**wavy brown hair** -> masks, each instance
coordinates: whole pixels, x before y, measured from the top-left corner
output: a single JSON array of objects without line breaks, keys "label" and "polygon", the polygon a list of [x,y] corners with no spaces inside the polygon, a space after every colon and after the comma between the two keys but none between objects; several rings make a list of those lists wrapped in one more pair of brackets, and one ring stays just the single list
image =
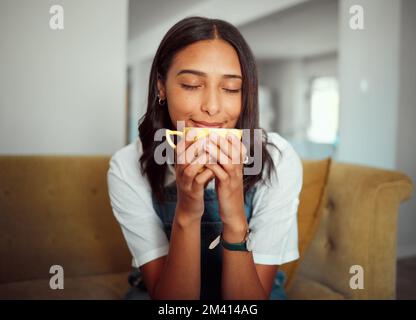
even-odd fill
[{"label": "wavy brown hair", "polygon": [[266,180],[270,180],[271,173],[276,171],[272,158],[266,147],[267,144],[272,145],[281,153],[277,146],[269,142],[266,131],[259,127],[258,84],[257,68],[254,57],[248,45],[236,27],[225,21],[221,20],[202,17],[188,17],[178,22],[166,33],[159,46],[152,63],[149,80],[147,110],[145,114],[140,118],[138,127],[143,153],[139,160],[142,174],[147,176],[152,192],[159,201],[164,201],[164,194],[163,190],[168,163],[159,164],[154,161],[154,153],[161,141],[155,141],[154,137],[157,130],[164,128],[174,129],[168,112],[167,103],[161,106],[158,102],[158,95],[157,80],[165,81],[170,66],[175,54],[189,45],[202,40],[221,39],[229,43],[237,51],[243,76],[242,99],[242,110],[235,128],[244,129],[250,129],[250,145],[248,149],[255,161],[256,156],[253,151],[255,142],[254,129],[262,129],[261,141],[256,142],[262,144],[262,169],[258,175],[244,175],[244,195],[259,181],[265,182],[262,176],[263,169],[267,168]]}]

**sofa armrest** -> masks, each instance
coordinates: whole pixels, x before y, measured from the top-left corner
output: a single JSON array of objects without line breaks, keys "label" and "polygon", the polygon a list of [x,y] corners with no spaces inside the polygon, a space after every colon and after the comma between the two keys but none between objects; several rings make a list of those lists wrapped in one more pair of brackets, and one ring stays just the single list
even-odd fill
[{"label": "sofa armrest", "polygon": [[[298,270],[298,274],[324,285],[348,299],[395,299],[396,285],[396,252],[397,230],[397,215],[400,203],[410,198],[412,191],[412,180],[402,172],[333,161],[331,166],[328,184],[328,200],[317,232]],[[362,266],[364,273],[364,289],[350,289],[350,279],[355,275],[350,273],[350,268],[355,265]]]}]

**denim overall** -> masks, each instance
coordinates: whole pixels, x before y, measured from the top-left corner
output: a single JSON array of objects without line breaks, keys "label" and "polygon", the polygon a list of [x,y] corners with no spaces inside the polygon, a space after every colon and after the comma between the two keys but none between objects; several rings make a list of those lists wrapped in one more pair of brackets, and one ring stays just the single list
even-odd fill
[{"label": "denim overall", "polygon": [[[204,202],[205,206],[203,215],[201,221],[201,291],[200,300],[206,300],[221,299],[222,254],[223,249],[220,243],[213,249],[208,248],[211,242],[221,233],[222,227],[222,222],[219,214],[218,201],[215,189],[211,188],[206,188],[204,194]],[[165,192],[165,202],[160,202],[152,195],[153,206],[163,223],[165,232],[169,241],[171,233],[173,220],[175,215],[177,195],[176,183],[175,181],[164,188]],[[276,275],[271,293],[269,297],[270,300],[276,300],[287,299],[284,289],[285,274],[279,270]],[[143,281],[141,281],[141,275],[139,269],[135,267],[130,274],[129,281],[133,288],[126,294],[125,299],[135,299],[134,291],[138,288],[142,290],[146,290]],[[244,204],[247,220],[249,223],[252,213],[252,201],[255,190],[255,187],[246,193],[246,200]]]}]

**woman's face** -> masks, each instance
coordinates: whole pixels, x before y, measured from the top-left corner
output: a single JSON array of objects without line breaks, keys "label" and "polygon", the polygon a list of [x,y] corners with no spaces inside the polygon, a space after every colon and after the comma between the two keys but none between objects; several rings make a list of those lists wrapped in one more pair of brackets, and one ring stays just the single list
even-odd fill
[{"label": "woman's face", "polygon": [[234,128],[236,124],[241,111],[242,97],[242,74],[238,56],[234,48],[223,40],[215,39],[200,41],[188,46],[177,54],[174,58],[166,76],[166,83],[158,82],[159,93],[162,99],[167,99],[170,118],[175,128],[177,128],[177,121],[185,121],[185,126],[190,127],[202,126],[206,127],[210,126],[228,128]]}]

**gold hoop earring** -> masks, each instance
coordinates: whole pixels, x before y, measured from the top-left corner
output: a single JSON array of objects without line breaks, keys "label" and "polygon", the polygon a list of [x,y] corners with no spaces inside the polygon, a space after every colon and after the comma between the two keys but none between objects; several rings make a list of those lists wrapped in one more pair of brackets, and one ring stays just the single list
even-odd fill
[{"label": "gold hoop earring", "polygon": [[163,106],[165,104],[166,100],[167,99],[161,99],[159,94],[157,95],[158,99],[158,102],[160,106]]}]

